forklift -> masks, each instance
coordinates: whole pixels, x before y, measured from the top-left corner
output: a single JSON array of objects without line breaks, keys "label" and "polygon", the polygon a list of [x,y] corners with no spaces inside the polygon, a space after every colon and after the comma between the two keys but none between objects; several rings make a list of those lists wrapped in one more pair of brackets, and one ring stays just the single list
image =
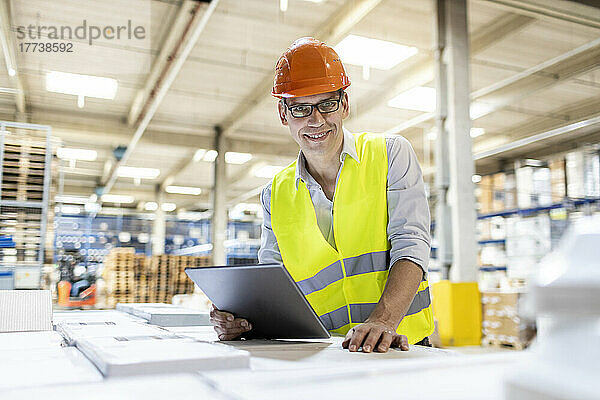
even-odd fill
[{"label": "forklift", "polygon": [[83,308],[92,308],[96,303],[96,294],[97,290],[96,279],[96,265],[84,263],[83,257],[77,251],[62,251],[58,258],[60,278],[57,284],[58,302],[58,306],[70,309]]}]

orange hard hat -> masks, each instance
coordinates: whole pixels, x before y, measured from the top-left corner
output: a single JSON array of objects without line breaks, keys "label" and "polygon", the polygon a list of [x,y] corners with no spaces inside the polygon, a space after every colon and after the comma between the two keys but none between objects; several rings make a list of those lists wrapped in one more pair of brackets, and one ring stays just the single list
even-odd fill
[{"label": "orange hard hat", "polygon": [[285,98],[314,95],[344,89],[349,86],[350,82],[340,58],[335,51],[324,43],[311,37],[304,37],[295,41],[283,54],[277,62],[272,95],[279,98]]}]

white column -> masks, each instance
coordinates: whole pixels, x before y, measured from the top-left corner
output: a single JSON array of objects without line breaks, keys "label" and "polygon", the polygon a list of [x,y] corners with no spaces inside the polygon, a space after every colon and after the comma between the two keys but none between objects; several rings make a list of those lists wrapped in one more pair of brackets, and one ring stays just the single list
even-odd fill
[{"label": "white column", "polygon": [[156,188],[156,202],[159,206],[155,212],[152,235],[152,255],[160,255],[164,254],[165,248],[166,224],[165,217],[165,213],[162,208],[162,204],[164,201],[164,194],[161,189],[159,184]]},{"label": "white column", "polygon": [[474,169],[470,131],[471,124],[469,111],[470,105],[470,72],[469,39],[467,17],[467,0],[446,0],[445,26],[446,46],[444,53],[447,69],[447,90],[448,112],[446,126],[448,133],[448,146],[450,181],[448,198],[451,209],[453,261],[449,279],[459,282],[472,282],[477,280],[477,243],[475,235],[476,217],[474,187],[472,180]]},{"label": "white column", "polygon": [[213,263],[216,265],[226,265],[226,256],[224,244],[226,237],[227,223],[228,219],[227,210],[225,205],[226,181],[226,175],[225,154],[226,150],[225,139],[219,126],[215,127],[215,149],[218,153],[217,157],[214,162],[213,208],[213,212],[211,228],[211,235],[213,247],[212,253],[213,257]]},{"label": "white column", "polygon": [[449,273],[452,262],[452,235],[451,212],[447,196],[450,183],[449,169],[447,117],[448,107],[447,84],[447,70],[444,58],[446,43],[446,0],[434,0],[436,7],[436,18],[434,22],[434,53],[436,64],[435,70],[436,98],[436,132],[435,155],[435,188],[434,192],[436,196],[435,229],[435,236],[437,244],[437,257],[439,261],[443,279],[449,279]]}]

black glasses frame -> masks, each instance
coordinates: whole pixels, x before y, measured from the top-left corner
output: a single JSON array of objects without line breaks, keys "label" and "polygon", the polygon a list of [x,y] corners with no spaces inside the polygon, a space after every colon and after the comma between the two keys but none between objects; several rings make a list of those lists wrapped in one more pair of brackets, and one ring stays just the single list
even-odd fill
[{"label": "black glasses frame", "polygon": [[[339,99],[327,99],[315,104],[296,104],[290,107],[285,100],[284,98],[283,102],[284,104],[294,118],[305,118],[313,114],[314,108],[317,108],[321,114],[326,114],[334,112],[338,110],[344,93],[340,93]],[[294,115],[294,108],[299,106],[310,107],[310,111],[307,115],[298,116]],[[322,111],[319,107],[321,104],[335,100],[337,105],[335,109],[328,111]]]}]

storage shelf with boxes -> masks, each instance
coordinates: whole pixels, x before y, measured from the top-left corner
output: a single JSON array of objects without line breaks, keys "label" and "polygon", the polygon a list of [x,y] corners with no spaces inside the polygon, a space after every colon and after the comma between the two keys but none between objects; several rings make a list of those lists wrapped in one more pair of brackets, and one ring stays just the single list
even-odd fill
[{"label": "storage shelf with boxes", "polygon": [[4,289],[40,289],[42,282],[42,274],[44,263],[51,260],[52,248],[47,247],[47,234],[52,231],[52,219],[51,204],[54,191],[53,178],[57,171],[56,166],[52,163],[54,143],[49,126],[4,121],[0,121],[0,238],[10,238],[11,246],[3,246],[0,250],[0,269],[4,276],[3,283]]}]

